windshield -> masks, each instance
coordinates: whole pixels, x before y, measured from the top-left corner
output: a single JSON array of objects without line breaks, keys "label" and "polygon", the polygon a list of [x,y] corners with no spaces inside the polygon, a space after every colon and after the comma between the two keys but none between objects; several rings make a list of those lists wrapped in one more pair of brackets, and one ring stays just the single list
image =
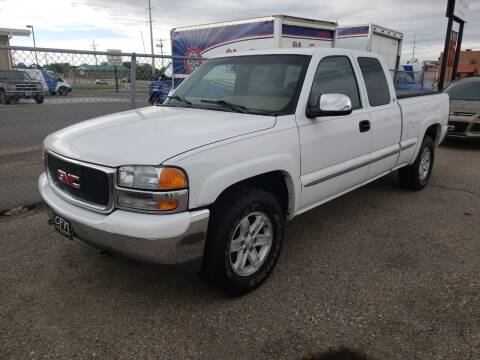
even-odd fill
[{"label": "windshield", "polygon": [[222,58],[209,60],[197,69],[183,82],[166,103],[169,106],[183,106],[230,111],[271,115],[280,115],[293,114],[296,106],[306,70],[311,56],[299,55],[253,55]]},{"label": "windshield", "polygon": [[445,89],[445,93],[449,94],[451,100],[476,101],[480,101],[480,77],[475,79],[461,80],[457,82],[453,83]]}]

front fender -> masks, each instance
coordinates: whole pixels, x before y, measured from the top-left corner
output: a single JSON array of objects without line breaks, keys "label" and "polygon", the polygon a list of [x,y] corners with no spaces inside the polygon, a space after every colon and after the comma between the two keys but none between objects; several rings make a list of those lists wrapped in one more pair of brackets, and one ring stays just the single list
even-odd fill
[{"label": "front fender", "polygon": [[163,164],[178,166],[186,170],[189,178],[189,208],[194,209],[209,206],[215,202],[221,193],[233,185],[250,178],[271,172],[278,171],[284,175],[289,193],[289,214],[294,214],[299,204],[301,188],[300,181],[300,151],[297,128],[295,123],[291,121],[292,126],[271,130],[263,131],[247,137],[233,139],[220,144],[215,144],[206,148],[198,149],[168,160]]},{"label": "front fender", "polygon": [[282,153],[284,154],[273,154],[247,159],[218,170],[210,174],[206,178],[198,192],[198,196],[192,202],[200,207],[214,203],[221,193],[233,185],[256,176],[271,172],[279,171],[284,175],[289,194],[289,213],[292,214],[295,208],[296,201],[301,197],[299,195],[300,191],[299,181],[293,181],[300,176],[296,170],[297,164],[293,155]]}]

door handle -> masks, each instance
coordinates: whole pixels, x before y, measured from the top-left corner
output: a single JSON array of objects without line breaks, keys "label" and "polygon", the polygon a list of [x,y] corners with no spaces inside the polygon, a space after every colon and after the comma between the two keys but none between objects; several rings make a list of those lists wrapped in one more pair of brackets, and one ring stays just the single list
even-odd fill
[{"label": "door handle", "polygon": [[366,132],[370,130],[371,125],[369,120],[364,120],[359,122],[359,128],[360,132]]}]

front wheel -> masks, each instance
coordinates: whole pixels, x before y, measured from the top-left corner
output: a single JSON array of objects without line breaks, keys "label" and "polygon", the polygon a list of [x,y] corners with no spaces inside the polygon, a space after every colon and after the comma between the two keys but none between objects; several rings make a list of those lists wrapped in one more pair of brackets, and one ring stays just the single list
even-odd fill
[{"label": "front wheel", "polygon": [[67,88],[62,86],[62,87],[59,88],[58,92],[59,96],[66,96],[68,94],[68,90]]},{"label": "front wheel", "polygon": [[5,105],[9,103],[8,100],[8,99],[4,91],[5,90],[0,90],[0,104]]},{"label": "front wheel", "polygon": [[42,104],[44,101],[44,97],[42,96],[37,96],[39,97],[35,97],[35,100],[37,104]]},{"label": "front wheel", "polygon": [[433,169],[435,145],[433,139],[427,135],[423,141],[416,159],[415,159],[414,163],[408,166],[401,168],[398,173],[400,185],[408,190],[417,191],[421,190],[427,186]]},{"label": "front wheel", "polygon": [[212,209],[204,260],[203,275],[214,287],[219,288],[229,295],[238,296],[245,294],[257,288],[263,283],[273,270],[280,254],[283,237],[284,216],[282,208],[277,199],[267,191],[253,187],[243,187],[232,191],[221,199]]},{"label": "front wheel", "polygon": [[149,100],[149,104],[152,105],[157,105],[161,104],[160,97],[159,95],[155,94],[154,94],[150,96]]}]

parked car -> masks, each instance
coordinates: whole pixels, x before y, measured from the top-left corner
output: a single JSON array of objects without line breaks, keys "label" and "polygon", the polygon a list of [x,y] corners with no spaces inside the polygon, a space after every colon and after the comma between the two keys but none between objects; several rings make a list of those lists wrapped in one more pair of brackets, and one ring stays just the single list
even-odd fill
[{"label": "parked car", "polygon": [[71,93],[72,89],[71,85],[67,82],[55,72],[49,70],[39,69],[17,69],[20,71],[25,71],[31,77],[35,80],[39,81],[42,85],[46,93],[50,93],[52,96],[57,95],[61,96],[65,96]]},{"label": "parked car", "polygon": [[40,82],[32,79],[28,74],[22,71],[15,71],[0,71],[0,104],[9,104],[17,102],[21,99],[34,99],[39,104],[44,103],[44,91]]},{"label": "parked car", "polygon": [[77,124],[48,136],[44,141],[46,170],[39,180],[39,189],[56,230],[68,238],[74,238],[93,247],[150,263],[185,267],[200,271],[211,284],[232,295],[241,295],[258,287],[274,269],[281,251],[285,222],[324,203],[398,169],[400,184],[409,190],[420,190],[427,186],[432,172],[436,148],[446,134],[449,109],[448,96],[444,94],[398,97],[386,64],[379,56],[372,53],[338,49],[295,48],[256,51],[209,59],[192,73],[162,105],[124,112]]},{"label": "parked car", "polygon": [[448,131],[447,135],[450,137],[457,137],[471,139],[480,139],[480,77],[472,77],[458,80],[450,84],[444,91],[450,98],[450,116],[448,124]]},{"label": "parked car", "polygon": [[96,85],[108,85],[107,81],[100,79],[96,79],[95,84]]},{"label": "parked car", "polygon": [[151,105],[164,103],[163,102],[166,100],[169,93],[172,88],[172,77],[161,76],[152,81],[149,85],[149,100],[148,100]]}]

